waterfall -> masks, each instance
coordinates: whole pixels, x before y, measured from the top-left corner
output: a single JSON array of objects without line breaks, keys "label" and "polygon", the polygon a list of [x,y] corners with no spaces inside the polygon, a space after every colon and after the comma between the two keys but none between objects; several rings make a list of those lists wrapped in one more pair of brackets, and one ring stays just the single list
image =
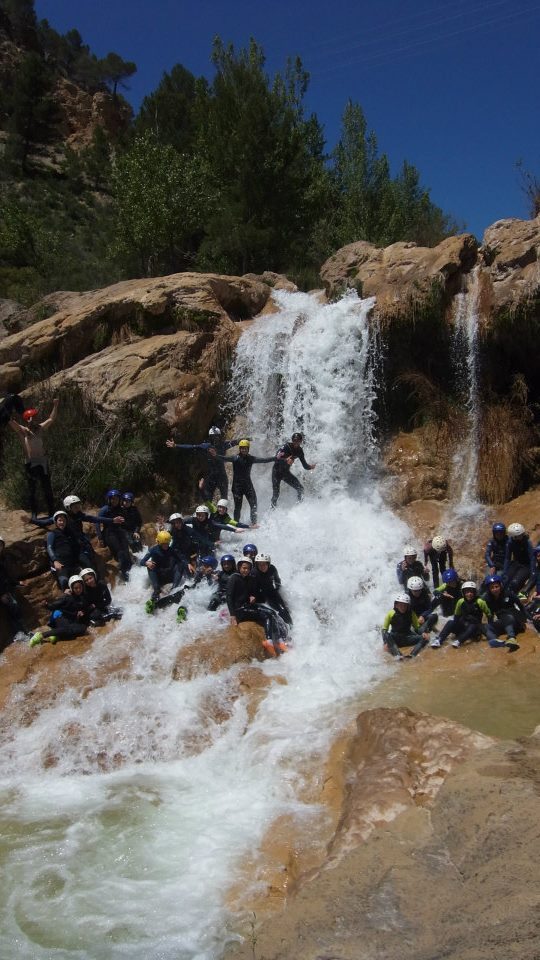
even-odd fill
[{"label": "waterfall", "polygon": [[465,514],[478,510],[477,493],[478,454],[480,438],[481,410],[479,392],[479,366],[478,333],[480,279],[479,266],[471,270],[466,291],[457,294],[454,303],[454,328],[452,348],[452,370],[454,379],[462,399],[464,427],[459,443],[459,448],[454,456],[450,486],[455,504],[457,514]]},{"label": "waterfall", "polygon": [[[396,589],[394,566],[410,533],[382,504],[371,469],[377,457],[373,403],[376,390],[377,346],[369,315],[372,304],[352,294],[336,304],[321,305],[313,295],[275,292],[278,314],[257,319],[241,337],[229,398],[230,407],[244,422],[255,455],[271,456],[293,430],[302,429],[307,460],[318,464],[310,473],[293,466],[305,485],[306,499],[297,505],[294,491],[284,485],[277,509],[270,511],[270,465],[254,465],[253,476],[260,502],[261,526],[244,538],[224,534],[223,551],[241,552],[241,544],[252,539],[273,557],[294,617],[293,648],[283,657],[260,666],[272,682],[253,712],[239,684],[242,664],[216,674],[202,672],[186,682],[171,679],[176,655],[203,634],[224,643],[226,623],[206,609],[211,589],[204,586],[188,596],[189,620],[177,626],[172,608],[149,618],[143,611],[149,588],[145,570],[136,569],[128,586],[115,590],[114,602],[125,606],[124,619],[108,632],[98,632],[84,656],[54,662],[62,677],[58,692],[44,702],[32,696],[40,675],[15,689],[0,735],[0,785],[3,882],[0,894],[0,956],[29,960],[207,960],[218,957],[237,922],[227,901],[228,891],[241,880],[246,904],[260,881],[258,849],[277,817],[286,817],[299,833],[316,829],[321,812],[307,801],[311,784],[319,783],[330,744],[359,711],[362,696],[394,668],[383,658],[379,626]],[[107,675],[111,660],[122,667]]]}]

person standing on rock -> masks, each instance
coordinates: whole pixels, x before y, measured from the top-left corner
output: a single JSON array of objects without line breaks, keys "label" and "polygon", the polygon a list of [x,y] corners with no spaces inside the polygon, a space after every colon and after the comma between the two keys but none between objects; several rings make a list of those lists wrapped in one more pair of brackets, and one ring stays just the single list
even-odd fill
[{"label": "person standing on rock", "polygon": [[272,509],[276,507],[280,493],[280,483],[284,482],[296,490],[298,502],[303,499],[304,487],[295,475],[291,473],[291,467],[298,458],[304,469],[310,471],[315,469],[316,464],[307,464],[302,447],[303,435],[296,431],[292,436],[277,452],[276,459],[272,472],[272,484],[273,492],[271,502]]},{"label": "person standing on rock", "polygon": [[166,445],[171,449],[192,450],[199,450],[207,454],[207,469],[198,484],[198,488],[201,492],[203,500],[211,501],[217,488],[222,499],[228,499],[228,479],[224,463],[222,459],[229,449],[238,446],[239,439],[227,441],[223,438],[221,430],[216,426],[212,426],[209,431],[209,439],[199,444],[177,444],[172,440],[167,440]]},{"label": "person standing on rock", "polygon": [[251,469],[254,464],[276,462],[276,457],[259,458],[250,454],[250,443],[247,438],[239,441],[239,454],[229,457],[217,455],[216,459],[233,463],[233,474],[232,489],[234,504],[234,521],[240,521],[243,499],[245,495],[250,507],[250,517],[252,527],[257,523],[257,497],[251,477]]},{"label": "person standing on rock", "polygon": [[25,469],[28,483],[31,515],[34,520],[39,510],[35,491],[39,480],[46,503],[49,515],[54,514],[54,496],[52,490],[48,459],[45,453],[43,435],[55,422],[57,415],[59,399],[54,398],[52,410],[48,418],[41,422],[37,422],[38,410],[33,408],[25,409],[22,415],[26,423],[26,427],[13,420],[9,420],[9,425],[19,437],[23,445],[25,456]]}]

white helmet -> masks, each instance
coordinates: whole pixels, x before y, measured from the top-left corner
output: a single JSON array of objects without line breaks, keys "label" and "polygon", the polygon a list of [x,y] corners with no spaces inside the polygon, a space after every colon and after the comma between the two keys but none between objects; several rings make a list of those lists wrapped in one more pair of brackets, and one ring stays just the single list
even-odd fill
[{"label": "white helmet", "polygon": [[524,526],[520,523],[512,523],[508,526],[507,531],[508,535],[512,538],[521,536],[526,533]]},{"label": "white helmet", "polygon": [[209,430],[209,436],[219,436],[221,435],[221,431],[218,427],[214,426],[212,426]]},{"label": "white helmet", "polygon": [[70,590],[74,583],[78,582],[83,583],[85,583],[84,582],[81,575],[75,575],[71,577],[70,577],[68,581],[68,588],[69,586]]},{"label": "white helmet", "polygon": [[420,577],[414,576],[409,578],[407,582],[407,589],[412,591],[419,590],[423,589],[424,585],[424,581]]},{"label": "white helmet", "polygon": [[204,514],[208,516],[210,515],[210,511],[208,507],[207,506],[203,504],[196,507],[195,514]]},{"label": "white helmet", "polygon": [[398,594],[394,597],[394,603],[404,603],[408,605],[409,605],[411,601],[409,595],[403,592]]},{"label": "white helmet", "polygon": [[170,523],[174,521],[174,520],[183,519],[182,514],[175,512],[177,513],[173,513],[169,516],[168,521]]},{"label": "white helmet", "polygon": [[408,543],[407,545],[405,545],[403,549],[403,553],[404,557],[411,556],[416,556],[417,554],[417,549]]},{"label": "white helmet", "polygon": [[67,519],[67,514],[65,510],[57,510],[53,515],[53,521],[57,521],[55,520],[60,516],[65,516]]},{"label": "white helmet", "polygon": [[251,567],[253,566],[253,563],[250,557],[246,556],[243,556],[237,560],[237,569],[241,564],[246,563]]},{"label": "white helmet", "polygon": [[229,504],[227,499],[221,499],[217,501],[217,508],[221,507],[228,508]]},{"label": "white helmet", "polygon": [[255,557],[255,561],[254,559],[255,564],[260,563],[258,562],[266,563],[270,564],[271,560],[271,556],[268,554],[262,553],[258,553]]},{"label": "white helmet", "polygon": [[476,591],[477,589],[476,583],[472,581],[465,581],[462,585],[461,589],[462,591],[463,592],[467,590],[472,590]]},{"label": "white helmet", "polygon": [[434,550],[438,553],[442,552],[447,546],[447,542],[445,538],[439,535],[437,535],[432,538],[432,546]]},{"label": "white helmet", "polygon": [[66,497],[63,501],[63,507],[67,510],[73,505],[81,502],[80,498],[75,495],[71,495]]},{"label": "white helmet", "polygon": [[92,575],[96,578],[96,574],[95,571],[91,568],[85,568],[80,571],[80,577],[83,578],[87,575]]}]

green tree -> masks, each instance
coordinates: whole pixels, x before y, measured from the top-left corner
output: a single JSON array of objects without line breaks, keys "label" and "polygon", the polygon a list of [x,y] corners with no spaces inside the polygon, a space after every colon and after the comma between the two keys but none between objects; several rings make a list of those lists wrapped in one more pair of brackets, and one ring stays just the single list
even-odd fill
[{"label": "green tree", "polygon": [[138,136],[151,131],[159,142],[169,144],[180,152],[191,150],[194,134],[194,110],[197,83],[193,74],[180,64],[176,64],[169,73],[165,73],[155,91],[144,99],[135,122],[135,130]]},{"label": "green tree", "polygon": [[132,147],[119,158],[113,171],[112,184],[116,222],[114,250],[131,273],[137,275],[152,275],[184,269],[191,264],[198,244],[198,237],[212,201],[209,193],[204,162],[201,158],[178,153],[169,145],[160,145],[151,133],[136,139]]},{"label": "green tree", "polygon": [[25,167],[31,144],[45,141],[49,138],[56,111],[51,94],[52,86],[52,74],[40,55],[32,50],[21,60],[14,78],[14,85],[8,103],[8,111],[9,115],[8,130],[10,137],[9,149],[10,157],[17,160]]},{"label": "green tree", "polygon": [[125,81],[137,72],[137,68],[134,62],[123,60],[116,52],[109,52],[106,57],[99,62],[99,69],[102,79],[112,90],[113,98],[117,98],[117,89],[119,85],[125,87]]},{"label": "green tree", "polygon": [[28,49],[39,50],[36,15],[34,8],[34,0],[2,0],[2,6],[0,12],[3,24],[10,37],[16,44]]},{"label": "green tree", "polygon": [[253,39],[248,48],[237,51],[216,39],[212,58],[217,71],[209,89],[199,89],[197,106],[198,152],[206,157],[219,199],[206,225],[206,236],[199,255],[199,264],[234,272],[286,268],[300,256],[318,214],[319,192],[317,179],[323,166],[319,137],[315,135],[316,119],[305,122],[302,104],[309,79],[299,60],[289,63],[284,76],[277,74],[272,83],[264,71],[265,58],[262,50]]}]

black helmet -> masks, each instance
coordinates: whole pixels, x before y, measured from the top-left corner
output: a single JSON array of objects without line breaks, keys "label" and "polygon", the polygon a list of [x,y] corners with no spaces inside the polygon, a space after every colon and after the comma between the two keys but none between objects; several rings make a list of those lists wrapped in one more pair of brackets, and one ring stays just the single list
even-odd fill
[{"label": "black helmet", "polygon": [[303,438],[302,432],[301,434],[300,432],[296,432],[292,434],[292,438],[291,438],[293,442],[302,442]]}]

